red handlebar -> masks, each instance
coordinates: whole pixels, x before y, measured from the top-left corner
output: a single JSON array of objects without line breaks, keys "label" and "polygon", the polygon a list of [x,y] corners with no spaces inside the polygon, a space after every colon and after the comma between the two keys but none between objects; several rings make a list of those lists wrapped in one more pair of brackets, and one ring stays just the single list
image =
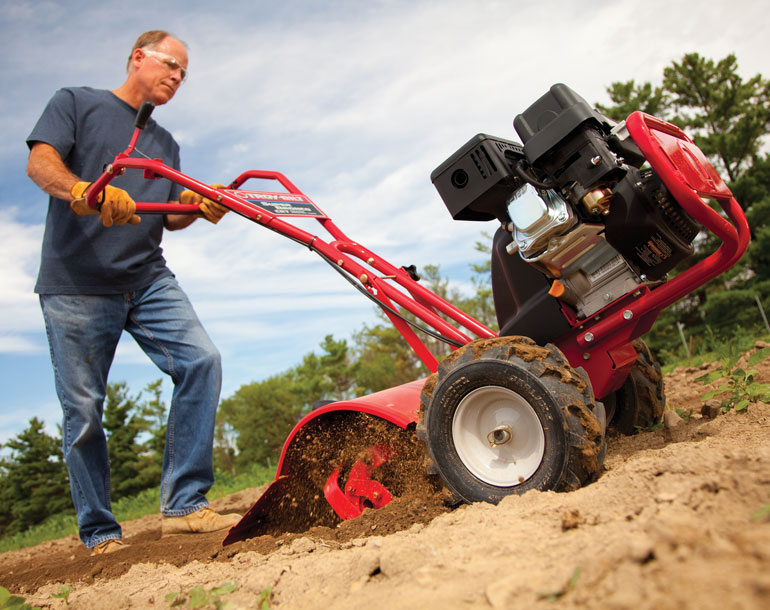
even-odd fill
[{"label": "red handlebar", "polygon": [[[165,165],[162,160],[130,157],[139,132],[138,128],[129,146],[86,191],[87,201],[95,201],[98,195],[113,178],[129,169],[143,171],[145,179],[165,178],[204,197],[217,201],[239,214],[306,246],[359,282],[377,301],[428,368],[435,372],[438,363],[426,346],[403,319],[394,315],[396,307],[402,307],[456,344],[464,344],[472,339],[440,316],[445,315],[459,326],[480,337],[494,337],[495,333],[410,278],[408,274],[350,239],[290,181],[278,172],[255,170],[244,172],[225,189],[217,190]],[[557,343],[572,363],[587,360],[585,366],[592,366],[589,354],[606,352],[629,342],[650,327],[659,311],[731,266],[747,249],[749,234],[745,216],[729,190],[702,153],[680,129],[644,113],[634,113],[625,121],[630,135],[674,197],[690,215],[719,237],[724,242],[716,252],[675,278],[653,290],[644,287],[616,302],[584,325],[580,325]],[[141,213],[199,213],[198,205],[139,202],[136,210]],[[315,218],[334,240],[328,242],[280,217],[297,215]],[[236,191],[251,178],[277,181],[289,192]],[[725,219],[706,204],[706,198],[715,198],[731,221]],[[597,357],[595,368],[610,366],[605,360]],[[604,390],[612,389],[605,383]]]},{"label": "red handlebar", "polygon": [[152,203],[151,202],[136,202],[136,213],[157,214],[194,214],[199,213],[199,205],[195,204]]}]

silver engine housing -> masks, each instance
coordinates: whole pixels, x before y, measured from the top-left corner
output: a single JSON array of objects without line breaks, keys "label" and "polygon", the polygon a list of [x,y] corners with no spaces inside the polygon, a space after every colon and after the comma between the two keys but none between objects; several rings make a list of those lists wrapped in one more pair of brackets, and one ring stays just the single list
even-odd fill
[{"label": "silver engine housing", "polygon": [[603,223],[582,222],[569,203],[554,191],[539,189],[528,184],[515,192],[509,202],[508,211],[512,223],[507,226],[514,239],[508,248],[508,254],[518,253],[524,261],[535,266],[553,280],[552,290],[555,296],[575,307],[579,318],[589,317],[617,299],[637,289],[644,282],[631,268],[617,250],[605,240]]}]

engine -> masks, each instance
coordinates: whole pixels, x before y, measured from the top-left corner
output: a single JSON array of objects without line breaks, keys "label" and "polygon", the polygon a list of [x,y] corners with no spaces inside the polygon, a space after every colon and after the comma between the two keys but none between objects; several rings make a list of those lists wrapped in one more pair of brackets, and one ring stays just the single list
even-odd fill
[{"label": "engine", "polygon": [[[645,159],[626,131],[624,122],[615,123],[598,113],[582,98],[564,84],[557,84],[513,121],[522,144],[483,134],[476,135],[430,174],[431,179],[454,220],[497,220],[501,223],[493,247],[492,276],[495,305],[502,334],[525,334],[537,340],[549,340],[558,335],[565,316],[560,312],[561,324],[554,320],[557,311],[569,306],[577,320],[586,319],[643,284],[652,285],[665,281],[668,271],[693,252],[692,244],[699,229],[651,169],[644,167]],[[537,271],[536,275],[524,270],[524,266]]]}]

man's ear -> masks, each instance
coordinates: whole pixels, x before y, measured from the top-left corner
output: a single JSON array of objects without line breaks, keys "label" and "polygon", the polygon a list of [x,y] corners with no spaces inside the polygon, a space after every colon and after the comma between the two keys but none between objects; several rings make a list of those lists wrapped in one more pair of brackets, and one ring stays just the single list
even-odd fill
[{"label": "man's ear", "polygon": [[130,66],[136,69],[138,69],[142,61],[147,57],[142,48],[137,48],[132,52]]}]

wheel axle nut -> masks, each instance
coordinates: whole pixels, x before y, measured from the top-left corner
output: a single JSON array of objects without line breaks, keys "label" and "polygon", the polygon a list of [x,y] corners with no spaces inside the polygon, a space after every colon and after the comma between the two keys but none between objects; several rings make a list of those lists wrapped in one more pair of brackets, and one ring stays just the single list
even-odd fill
[{"label": "wheel axle nut", "polygon": [[506,444],[512,440],[512,429],[507,425],[503,424],[493,429],[487,436],[487,440],[491,447],[494,448],[500,445]]}]

